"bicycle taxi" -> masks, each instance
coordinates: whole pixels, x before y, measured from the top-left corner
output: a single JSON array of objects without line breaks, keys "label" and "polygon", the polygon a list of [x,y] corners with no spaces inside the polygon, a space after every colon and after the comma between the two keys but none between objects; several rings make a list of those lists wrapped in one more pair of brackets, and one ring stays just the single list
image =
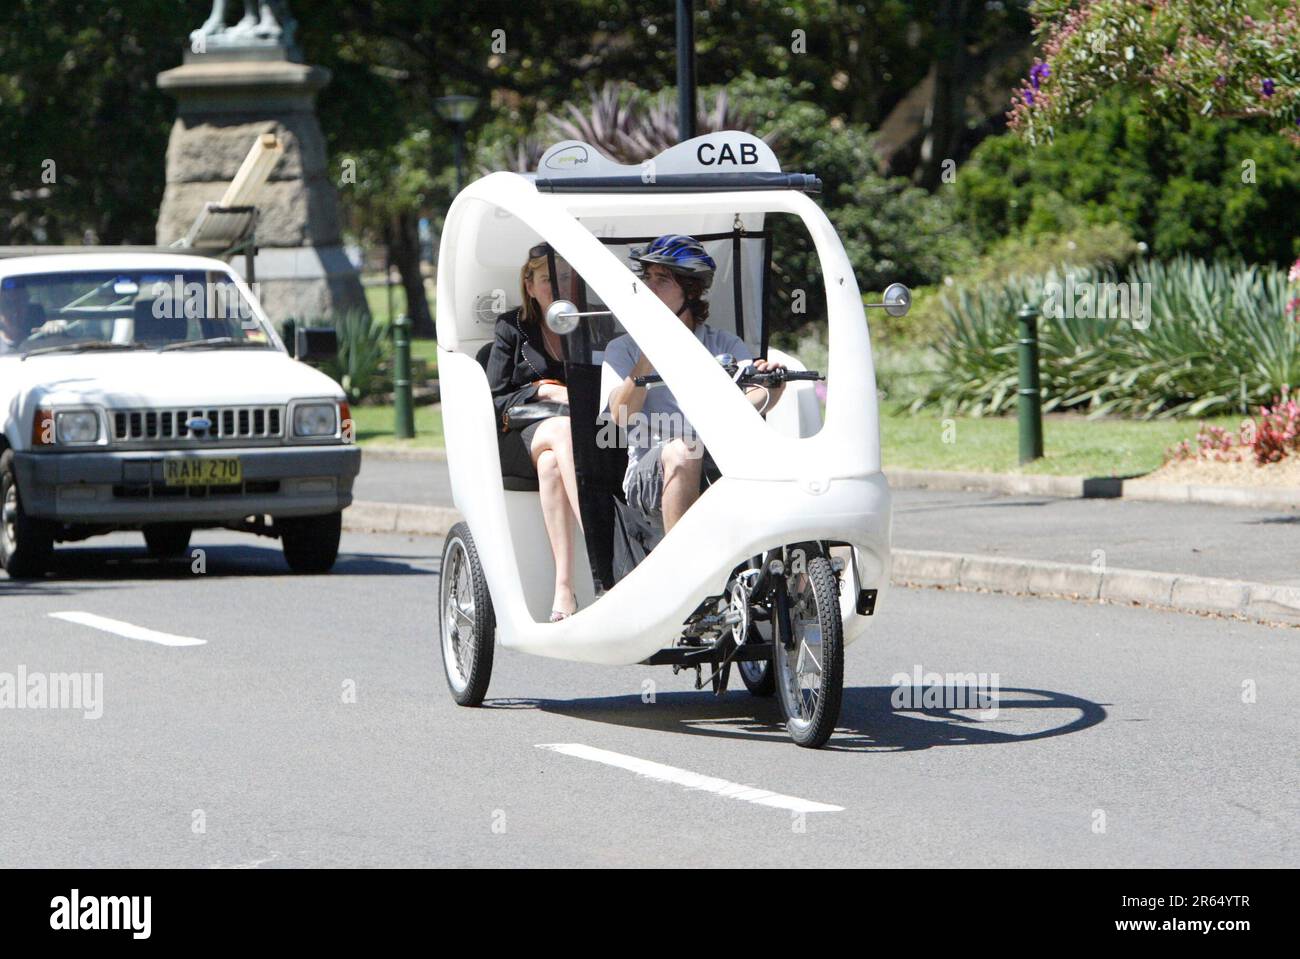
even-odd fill
[{"label": "bicycle taxi", "polygon": [[[725,130],[680,143],[639,167],[616,164],[585,143],[564,141],[545,151],[535,174],[494,173],[466,186],[448,211],[441,241],[437,291],[438,359],[447,459],[455,504],[464,518],[447,536],[441,567],[439,639],[449,686],[458,704],[477,706],[487,693],[495,642],[517,651],[576,662],[665,665],[694,672],[694,687],[724,694],[734,665],[751,694],[778,697],[792,739],[803,747],[824,745],[839,719],[845,648],[865,633],[890,572],[891,496],[881,469],[875,374],[863,300],[843,246],[826,216],[807,194],[821,188],[813,175],[784,173],[768,144],[747,133]],[[534,481],[503,475],[497,444],[498,423],[484,366],[497,316],[511,305],[521,260],[544,242],[556,296],[545,322],[563,337],[571,430],[581,509],[572,574],[579,610],[559,623],[546,620],[555,569]],[[620,483],[628,457],[601,410],[601,366],[606,346],[624,332],[633,336],[709,451],[700,497],[665,536],[629,511]],[[779,361],[786,369],[764,374],[730,356],[713,357],[629,267],[629,252],[666,233],[696,237],[715,262],[708,323],[736,332],[755,356]],[[813,372],[769,343],[777,307],[771,284],[774,216],[803,227],[820,264],[828,324],[828,369]],[[739,387],[781,383],[786,387],[765,415],[743,397]],[[911,303],[907,288],[894,283],[877,306],[901,316]],[[824,411],[815,384],[825,379]]]}]

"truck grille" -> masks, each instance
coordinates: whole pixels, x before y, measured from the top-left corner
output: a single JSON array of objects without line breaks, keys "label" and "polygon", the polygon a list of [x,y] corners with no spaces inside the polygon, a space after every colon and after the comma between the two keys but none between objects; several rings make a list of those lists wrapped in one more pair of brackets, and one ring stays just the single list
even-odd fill
[{"label": "truck grille", "polygon": [[[278,439],[283,435],[283,406],[260,407],[230,407],[111,411],[114,441],[122,443],[137,443],[175,440],[217,442]],[[206,418],[213,425],[205,432],[192,432],[187,424],[194,417]]]}]

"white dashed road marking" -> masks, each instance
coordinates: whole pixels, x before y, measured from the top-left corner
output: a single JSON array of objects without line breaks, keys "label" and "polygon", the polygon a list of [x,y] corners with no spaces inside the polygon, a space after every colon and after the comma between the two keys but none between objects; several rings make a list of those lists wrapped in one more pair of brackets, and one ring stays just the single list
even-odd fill
[{"label": "white dashed road marking", "polygon": [[53,618],[85,626],[132,639],[168,646],[194,646],[206,644],[206,640],[160,632],[117,620],[85,612],[69,611],[48,614]]},{"label": "white dashed road marking", "polygon": [[606,750],[575,743],[553,744],[537,744],[540,748],[624,769],[654,780],[676,784],[689,789],[706,791],[725,797],[798,812],[842,812],[844,807],[816,802],[773,792]]}]

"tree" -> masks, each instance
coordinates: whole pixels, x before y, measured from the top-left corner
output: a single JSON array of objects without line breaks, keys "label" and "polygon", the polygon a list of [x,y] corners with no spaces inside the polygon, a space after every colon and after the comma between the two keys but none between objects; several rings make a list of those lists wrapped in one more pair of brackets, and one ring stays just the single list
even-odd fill
[{"label": "tree", "polygon": [[1292,0],[1037,0],[1031,5],[1043,53],[1013,101],[1010,123],[1033,143],[1052,136],[1055,126],[1087,113],[1105,93],[1119,88],[1133,95],[1135,102],[1152,114],[1189,113],[1227,117],[1260,117],[1295,133],[1300,111],[1300,4]]}]

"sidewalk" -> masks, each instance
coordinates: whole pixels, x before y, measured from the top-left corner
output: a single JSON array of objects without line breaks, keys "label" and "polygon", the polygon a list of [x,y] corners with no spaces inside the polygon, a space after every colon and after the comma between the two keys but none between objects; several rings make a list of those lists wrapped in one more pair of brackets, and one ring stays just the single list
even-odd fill
[{"label": "sidewalk", "polygon": [[[1300,587],[1300,513],[1232,507],[1106,499],[1063,499],[1050,497],[895,488],[893,541],[896,548],[1045,560],[1064,563],[1162,571]],[[446,463],[366,459],[354,490],[357,501],[453,506]]]}]

